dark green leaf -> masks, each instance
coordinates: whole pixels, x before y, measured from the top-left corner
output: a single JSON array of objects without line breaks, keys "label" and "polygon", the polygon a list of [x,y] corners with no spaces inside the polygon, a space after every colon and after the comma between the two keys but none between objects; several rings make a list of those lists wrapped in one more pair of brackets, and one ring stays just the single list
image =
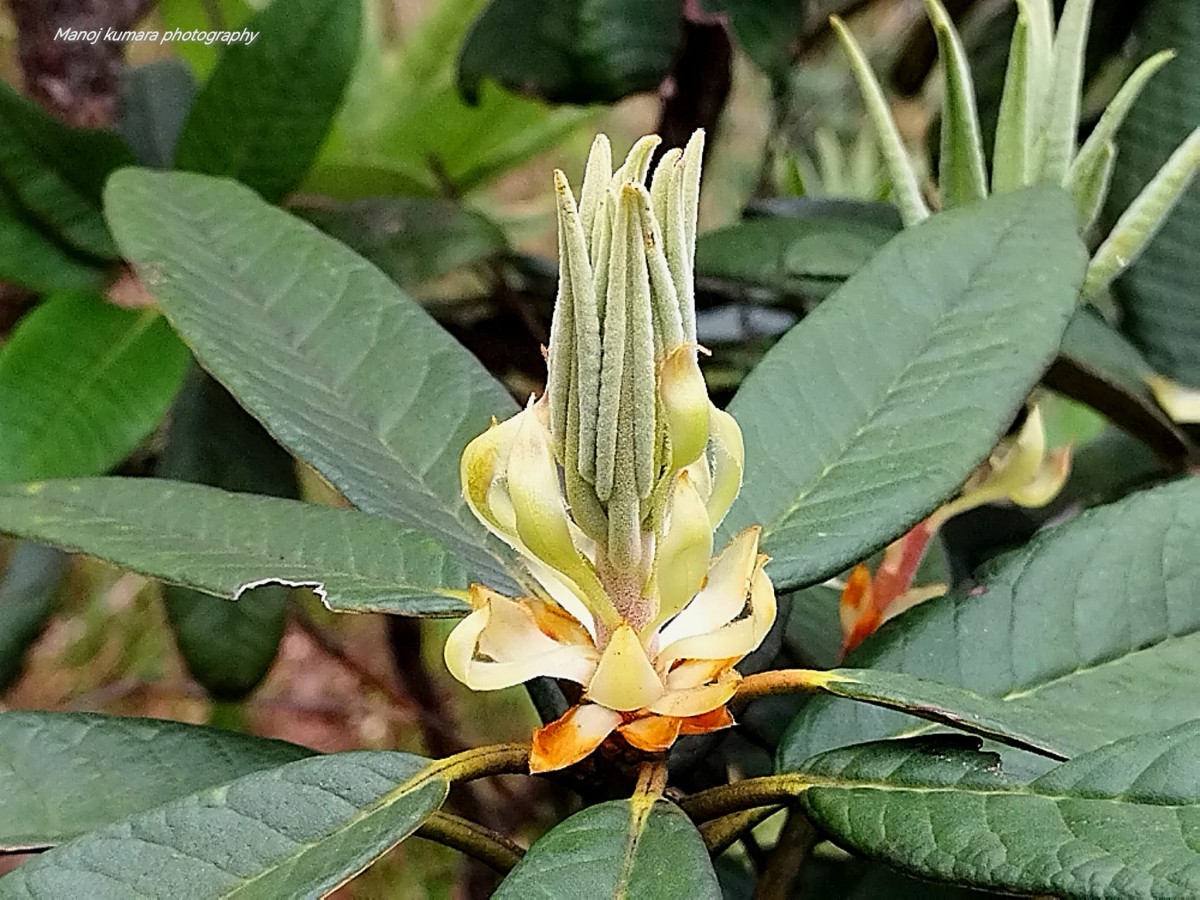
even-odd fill
[{"label": "dark green leaf", "polygon": [[8,689],[21,673],[25,651],[41,634],[53,610],[60,588],[69,568],[69,557],[53,548],[22,541],[13,551],[0,583],[0,692]]},{"label": "dark green leaf", "polygon": [[726,534],[757,522],[764,527],[764,550],[774,558],[769,570],[782,590],[813,583],[835,573],[896,537],[954,492],[1003,435],[1029,391],[1053,357],[1074,307],[1085,261],[1069,198],[1058,190],[1031,190],[1000,196],[971,207],[942,214],[894,239],[864,268],[777,343],[745,381],[729,408],[740,422],[749,449],[744,487],[725,524]]},{"label": "dark green leaf", "polygon": [[75,249],[104,258],[115,258],[119,255],[105,224],[101,210],[101,194],[105,179],[113,169],[134,162],[129,149],[114,132],[74,129],[61,123],[4,84],[0,83],[0,178],[28,212]]},{"label": "dark green leaf", "polygon": [[273,768],[311,755],[313,751],[296,745],[209,728],[159,720],[45,712],[0,712],[0,794],[5,798],[0,814],[0,850],[33,849],[52,846],[159,805],[230,781],[256,771]]},{"label": "dark green leaf", "polygon": [[471,566],[472,573],[500,590],[512,584],[503,563],[508,557],[469,512],[461,495],[458,460],[467,442],[486,428],[492,416],[507,417],[517,405],[486,370],[383,274],[329,236],[267,204],[241,185],[194,175],[129,170],[115,175],[108,190],[109,216],[123,248],[157,296],[164,311],[192,347],[198,358],[280,442],[317,468],[357,506],[428,531]]},{"label": "dark green leaf", "polygon": [[1138,735],[1085,754],[1026,784],[1003,773],[995,756],[945,744],[919,741],[874,743],[832,751],[810,761],[803,770],[816,783],[801,795],[805,811],[836,841],[858,853],[883,860],[915,875],[978,887],[1083,900],[1195,896],[1200,890],[1200,724],[1194,720],[1169,731]]},{"label": "dark green leaf", "polygon": [[581,104],[614,102],[630,94],[655,89],[667,75],[681,40],[680,7],[674,0],[491,0],[468,34],[458,61],[458,84],[465,97],[472,103],[479,95],[481,81],[489,77],[509,89],[551,101]]},{"label": "dark green leaf", "polygon": [[[1038,535],[1026,547],[992,563],[978,577],[978,586],[967,586],[920,605],[887,624],[847,658],[847,665],[911,674],[960,686],[1042,716],[1056,715],[1073,727],[1076,750],[1090,749],[1132,734],[1165,728],[1200,717],[1200,696],[1193,688],[1200,673],[1200,556],[1195,551],[1195,535],[1200,529],[1200,481],[1189,479],[1136,494],[1118,503],[1085,512],[1076,519]],[[907,716],[823,696],[807,701],[779,747],[780,769],[793,770],[817,753],[849,743],[926,732],[930,727]]]},{"label": "dark green leaf", "polygon": [[105,275],[100,267],[77,256],[58,242],[22,209],[8,188],[0,183],[0,278],[39,293],[66,290],[92,289],[100,287]]},{"label": "dark green leaf", "polygon": [[1,898],[123,897],[136,896],[175,900],[180,897],[282,898],[323,896],[348,880],[411,833],[442,803],[449,788],[421,758],[403,753],[362,751],[313,757],[245,775],[232,782],[153,808],[50,850],[0,880]]},{"label": "dark green leaf", "polygon": [[[1200,269],[1200,180],[1194,181],[1149,247],[1114,288],[1124,310],[1123,329],[1142,350],[1155,369],[1176,380],[1200,387],[1200,293],[1196,289],[1196,274]],[[1180,54],[1149,82],[1118,135],[1119,151],[1108,208],[1114,220],[1200,121],[1200,20],[1193,0],[1151,0],[1135,28],[1139,56],[1146,56],[1158,50],[1173,48]]]},{"label": "dark green leaf", "polygon": [[792,0],[702,0],[700,5],[707,13],[725,13],[738,43],[750,59],[774,79],[784,79],[792,67],[797,43],[806,21],[806,4]]},{"label": "dark green leaf", "polygon": [[785,294],[806,294],[821,283],[843,282],[866,264],[877,251],[900,231],[901,225],[891,206],[843,201],[797,199],[763,208],[770,216],[753,218],[700,235],[697,244],[696,269],[699,278],[715,278],[764,287]]},{"label": "dark green leaf", "polygon": [[362,24],[360,0],[276,0],[246,23],[245,28],[259,34],[252,43],[231,43],[195,99],[179,137],[175,158],[176,168],[237,178],[271,200],[276,200],[296,187],[310,168],[338,110],[357,57]]},{"label": "dark green leaf", "polygon": [[123,76],[119,128],[141,165],[157,168],[170,168],[175,155],[175,148],[196,91],[196,83],[188,66],[178,59],[165,59],[127,70]]},{"label": "dark green leaf", "polygon": [[[292,458],[236,402],[227,391],[199,369],[193,368],[175,404],[158,470],[159,476],[242,492],[297,499],[299,494]],[[191,674],[218,700],[239,700],[258,686],[273,662],[284,630],[289,589],[279,584],[253,588],[238,604],[187,588],[164,584],[163,601],[177,644]]]},{"label": "dark green leaf", "polygon": [[684,897],[694,900],[710,900],[721,896],[715,873],[697,829],[680,809],[666,800],[650,801],[641,796],[632,800],[615,800],[591,806],[565,820],[540,839],[505,879],[494,896],[499,900],[558,900],[567,896],[580,900],[614,900],[627,897],[639,900],[662,900]]},{"label": "dark green leaf", "polygon": [[368,199],[327,207],[315,207],[298,210],[301,215],[325,232],[341,241],[384,271],[399,285],[410,287],[503,252],[507,245],[502,229],[482,215],[466,209],[458,202],[442,198],[394,197]]},{"label": "dark green leaf", "polygon": [[443,616],[459,614],[467,609],[459,597],[467,581],[460,565],[427,535],[364,513],[289,500],[230,493],[206,486],[146,479],[105,478],[55,481],[0,487],[0,530],[94,555],[119,565],[213,594],[238,599],[244,591],[268,582],[312,588],[329,608],[344,611]]},{"label": "dark green leaf", "polygon": [[22,319],[0,356],[0,482],[99,474],[119,463],[154,429],[168,408],[186,370],[188,352],[156,310],[123,310],[90,293],[54,295]]}]

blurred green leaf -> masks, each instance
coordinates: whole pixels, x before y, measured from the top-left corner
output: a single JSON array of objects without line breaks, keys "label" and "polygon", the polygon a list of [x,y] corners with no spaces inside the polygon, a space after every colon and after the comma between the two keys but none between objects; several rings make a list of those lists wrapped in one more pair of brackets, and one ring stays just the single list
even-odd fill
[{"label": "blurred green leaf", "polygon": [[69,568],[69,557],[54,548],[22,541],[14,548],[0,582],[0,692],[6,691],[21,674],[25,652],[41,634],[53,610],[60,588]]},{"label": "blurred green leaf", "polygon": [[[224,30],[236,30],[242,28],[252,16],[255,9],[264,5],[265,0],[205,0],[201,3],[194,0],[157,0],[155,9],[165,31]],[[176,41],[168,45],[173,53],[187,63],[197,79],[204,79],[216,65],[224,48],[223,44],[215,43],[207,44],[201,41]]]},{"label": "blurred green leaf", "polygon": [[406,753],[362,751],[311,757],[242,776],[233,781],[151,809],[47,851],[0,880],[0,898],[32,898],[91,897],[102,883],[110,896],[134,896],[172,900],[183,896],[256,898],[317,897],[331,892],[418,828],[446,797],[449,785],[425,768],[428,761]]},{"label": "blurred green leaf", "polygon": [[[174,407],[157,473],[160,477],[207,485],[233,491],[296,499],[300,496],[292,459],[219,384],[198,368],[192,368]],[[176,642],[190,673],[219,701],[239,700],[252,691],[265,676],[275,658],[285,627],[289,589],[277,584],[252,589],[237,603],[168,583],[162,589],[165,608]]]},{"label": "blurred green leaf", "polygon": [[[988,565],[973,584],[921,604],[887,624],[847,658],[846,665],[907,673],[956,685],[1044,715],[1058,714],[1075,724],[1078,749],[1089,749],[1135,734],[1168,727],[1200,717],[1200,695],[1190,688],[1200,674],[1200,607],[1193,600],[1200,587],[1200,557],[1194,551],[1194,536],[1200,525],[1200,481],[1185,479],[1082,514],[1077,519],[1039,534],[1027,546]],[[780,769],[792,772],[812,755],[849,743],[925,732],[929,728],[911,717],[837,699],[816,697],[807,701],[779,747]],[[946,647],[963,648],[963,652],[947,653]]]},{"label": "blurred green leaf", "polygon": [[187,367],[188,352],[157,311],[120,309],[89,293],[65,293],[50,297],[23,318],[0,354],[0,483],[103,473],[124,459],[151,433],[168,409]]},{"label": "blurred green leaf", "polygon": [[943,213],[923,227],[907,229],[772,348],[745,381],[730,406],[750,446],[743,488],[722,529],[728,534],[759,523],[772,577],[782,591],[820,581],[885,545],[953,494],[1004,433],[1030,389],[1053,358],[1075,304],[1086,255],[1076,233],[1073,207],[1062,191],[1034,189],[996,197],[967,209]]},{"label": "blurred green leaf", "polygon": [[470,104],[478,98],[480,82],[489,78],[510,89],[555,103],[612,103],[628,95],[657,88],[667,75],[680,44],[682,33],[679,4],[673,0],[491,0],[469,31],[458,58],[458,86]]},{"label": "blurred green leaf", "polygon": [[118,129],[132,149],[140,165],[157,168],[171,168],[175,155],[175,149],[197,88],[190,69],[181,60],[165,59],[126,70],[123,74]]},{"label": "blurred green leaf", "polygon": [[[1196,274],[1200,269],[1200,182],[1193,182],[1159,233],[1138,261],[1114,287],[1125,313],[1122,327],[1157,370],[1176,380],[1200,387],[1200,294],[1196,290]],[[1192,0],[1152,0],[1134,30],[1143,52],[1174,48],[1179,55],[1147,84],[1118,135],[1119,155],[1108,209],[1113,218],[1126,207],[1200,121],[1200,20]]]},{"label": "blurred green leaf", "polygon": [[250,737],[222,730],[160,720],[103,716],[97,714],[11,711],[0,713],[0,789],[5,799],[0,818],[0,850],[37,849],[56,845],[172,800],[225,783],[255,771],[272,768],[312,755],[313,750],[279,741]]},{"label": "blurred green leaf", "polygon": [[401,286],[410,287],[503,252],[508,246],[502,229],[483,215],[467,209],[459,202],[441,198],[415,197],[382,197],[329,206],[301,208],[295,211],[323,231],[341,241],[377,266]]},{"label": "blurred green leaf", "polygon": [[278,498],[231,493],[212,487],[153,479],[99,478],[58,480],[0,487],[0,530],[81,552],[181,585],[244,603],[243,592],[268,582],[312,589],[330,609],[352,612],[383,612],[422,616],[452,616],[467,611],[461,596],[467,581],[460,565],[427,535],[365,513]]},{"label": "blurred green leaf", "polygon": [[508,392],[385,275],[330,237],[265,202],[241,185],[196,175],[128,170],[113,177],[107,193],[109,217],[122,246],[202,363],[285,446],[317,468],[357,506],[426,531],[469,564],[471,574],[502,590],[511,583],[505,564],[510,557],[470,514],[460,492],[459,457],[467,442],[486,428],[492,416],[506,417],[517,409]]},{"label": "blurred green leaf", "polygon": [[101,210],[101,194],[105,179],[113,169],[133,162],[133,156],[121,138],[113,132],[70,128],[0,82],[0,178],[26,211],[73,248],[103,258],[115,258],[119,255],[105,224]]},{"label": "blurred green leaf", "polygon": [[811,5],[801,0],[701,0],[700,7],[707,13],[724,13],[739,45],[749,58],[774,79],[785,79],[792,67],[800,36],[804,28]]},{"label": "blurred green leaf", "polygon": [[714,870],[697,829],[682,811],[669,801],[637,797],[630,800],[615,800],[593,805],[563,821],[538,840],[517,866],[510,872],[494,895],[497,900],[557,900],[568,896],[580,900],[617,900],[625,897],[652,900],[686,897],[690,900],[717,900],[721,895]]},{"label": "blurred green leaf", "polygon": [[60,291],[95,289],[100,287],[105,277],[103,270],[95,262],[76,255],[69,249],[63,246],[22,208],[7,187],[0,183],[0,278],[38,293]]},{"label": "blurred green leaf", "polygon": [[802,774],[815,782],[800,798],[806,813],[839,844],[919,876],[1019,894],[1077,898],[1171,897],[1200,894],[1200,722],[1190,722],[1172,729],[1127,738],[1067,762],[1026,784],[1003,771],[998,756],[943,742],[901,741],[873,743],[831,751],[805,763]]},{"label": "blurred green leaf", "polygon": [[299,184],[315,159],[337,111],[356,62],[361,31],[361,0],[277,0],[246,22],[246,28],[259,33],[253,43],[231,43],[192,104],[179,139],[175,157],[176,168],[238,179],[261,193],[267,200],[277,200]]}]

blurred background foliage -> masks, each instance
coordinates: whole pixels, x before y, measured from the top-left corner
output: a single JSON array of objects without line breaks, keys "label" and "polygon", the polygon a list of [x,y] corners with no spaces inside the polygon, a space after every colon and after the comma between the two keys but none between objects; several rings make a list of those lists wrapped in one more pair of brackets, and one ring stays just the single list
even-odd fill
[{"label": "blurred background foliage", "polygon": [[[0,258],[0,481],[113,473],[176,479],[334,504],[344,501],[297,463],[205,373],[153,309],[153,299],[120,262],[100,212],[99,191],[113,168],[134,162],[235,177],[357,250],[420,300],[521,398],[542,387],[542,355],[555,288],[552,167],[578,178],[593,132],[607,131],[619,148],[654,130],[676,147],[698,126],[710,131],[698,253],[700,340],[714,351],[704,374],[722,402],[773,340],[851,275],[902,227],[877,141],[827,16],[848,17],[888,92],[892,114],[933,205],[937,192],[938,50],[920,0],[363,0],[106,0],[9,0],[0,23]],[[0,544],[0,686],[5,707],[99,711],[211,722],[329,750],[394,747],[442,755],[482,740],[524,739],[537,717],[524,691],[477,696],[451,686],[439,660],[445,623],[331,615],[306,592],[266,586],[236,605],[30,544]],[[1196,465],[1194,426],[1172,420],[1147,387],[1154,373],[1200,388],[1199,187],[1194,183],[1145,256],[1073,326],[1042,390],[1051,445],[1074,447],[1073,477],[1048,510],[980,509],[951,523],[921,582],[955,580],[1048,521]],[[1168,46],[1179,54],[1150,84],[1120,133],[1110,201],[1093,243],[1200,121],[1200,22],[1193,0],[1096,0],[1087,53],[1082,139],[1135,63]],[[396,850],[344,893],[361,897],[441,897],[485,894],[491,876],[418,839]],[[1010,0],[947,0],[973,67],[986,147],[990,148],[1016,12]],[[682,783],[701,787],[712,772],[765,772],[793,700],[761,701],[738,733],[694,741],[678,755]],[[830,666],[841,657],[836,583],[781,598],[793,609],[755,659]],[[822,845],[800,878],[801,897],[819,877],[824,897],[967,896],[965,891],[929,887]],[[480,822],[533,836],[554,818],[547,798],[522,788],[480,789],[462,800]],[[59,28],[260,29],[255,44],[67,42],[53,38]],[[720,861],[728,896],[750,896],[749,874],[780,827],[770,820]]]}]

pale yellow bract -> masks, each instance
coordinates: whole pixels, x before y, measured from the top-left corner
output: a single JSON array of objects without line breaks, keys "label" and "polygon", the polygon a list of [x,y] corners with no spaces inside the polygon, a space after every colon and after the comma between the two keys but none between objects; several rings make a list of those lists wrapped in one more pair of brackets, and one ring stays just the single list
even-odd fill
[{"label": "pale yellow bract", "polygon": [[714,558],[714,533],[740,490],[744,453],[741,431],[731,416],[712,405],[697,363],[693,266],[703,135],[699,131],[684,149],[664,153],[648,189],[645,181],[658,137],[641,138],[614,175],[608,140],[600,135],[593,144],[578,205],[563,173],[557,172],[560,278],[548,355],[547,391],[514,417],[494,425],[467,446],[461,464],[464,497],[480,522],[519,552],[529,596],[509,598],[478,584],[471,587],[472,610],[445,643],[445,661],[455,677],[474,690],[495,690],[545,675],[582,685],[582,701],[533,735],[532,771],[559,770],[584,758],[615,733],[638,750],[665,751],[680,734],[708,732],[733,724],[726,706],[742,679],[733,666],[761,644],[776,618],[776,603],[755,526],[742,531]]}]

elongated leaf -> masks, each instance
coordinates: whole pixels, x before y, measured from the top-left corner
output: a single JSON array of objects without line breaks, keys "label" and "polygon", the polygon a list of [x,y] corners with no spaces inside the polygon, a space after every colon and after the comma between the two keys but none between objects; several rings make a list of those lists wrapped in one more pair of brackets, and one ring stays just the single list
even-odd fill
[{"label": "elongated leaf", "polygon": [[987,196],[987,178],[973,81],[967,56],[952,20],[940,0],[926,0],[926,6],[938,43],[944,94],[941,131],[941,149],[939,159],[939,183],[944,209],[981,200]]},{"label": "elongated leaf", "polygon": [[1091,17],[1093,0],[1066,0],[1055,36],[1053,48],[1054,58],[1052,79],[1049,85],[1046,117],[1041,147],[1040,176],[1042,180],[1056,184],[1065,184],[1077,147],[1079,123],[1079,111],[1082,96],[1086,43]]},{"label": "elongated leaf", "polygon": [[108,478],[52,481],[0,488],[0,530],[89,554],[188,587],[235,599],[252,587],[273,582],[312,588],[329,608],[343,611],[442,616],[459,614],[467,609],[458,597],[467,583],[461,567],[436,542],[421,533],[364,513],[269,497],[234,494],[210,487],[158,480]]},{"label": "elongated leaf", "polygon": [[313,751],[296,745],[216,729],[160,720],[46,712],[0,712],[0,790],[5,800],[0,812],[0,850],[35,849],[53,846],[165,803],[264,769],[269,769],[313,755]]},{"label": "elongated leaf", "polygon": [[584,104],[613,102],[633,93],[655,89],[668,73],[682,38],[679,6],[670,0],[491,0],[467,35],[458,59],[458,86],[469,102],[478,96],[480,82],[487,77],[510,89],[553,102]]},{"label": "elongated leaf", "polygon": [[487,427],[491,417],[513,414],[517,405],[485,369],[382,273],[331,238],[268,204],[240,185],[194,175],[129,170],[113,177],[107,194],[109,215],[123,248],[157,296],[164,311],[206,367],[285,446],[316,467],[357,506],[428,531],[469,564],[473,574],[501,590],[512,584],[502,562],[507,558],[469,512],[461,496],[458,459],[467,442]]},{"label": "elongated leaf", "polygon": [[[1200,606],[1193,601],[1200,586],[1200,555],[1195,553],[1195,535],[1200,527],[1200,482],[1193,479],[1170,484],[1085,513],[1074,520],[1038,535],[1028,546],[993,563],[978,576],[978,584],[926,602],[885,625],[846,659],[849,666],[907,673],[960,686],[1042,715],[1058,715],[1075,725],[1075,749],[1086,750],[1137,733],[1170,727],[1200,717],[1200,696],[1191,688],[1200,674]],[[925,732],[929,728],[911,717],[819,696],[807,701],[779,747],[779,766],[791,771],[816,753],[848,743]]]},{"label": "elongated leaf", "polygon": [[234,177],[257,190],[269,200],[278,199],[298,185],[312,164],[337,111],[357,57],[361,25],[361,2],[341,0],[276,0],[246,23],[246,28],[259,34],[253,42],[229,44],[212,74],[196,96],[180,135],[175,160],[177,169]]},{"label": "elongated leaf", "polygon": [[947,213],[896,238],[863,269],[788,333],[745,380],[730,408],[740,423],[749,449],[744,489],[726,521],[728,532],[761,523],[772,576],[783,590],[823,580],[895,538],[956,490],[1004,432],[1027,393],[1052,358],[1073,309],[1085,259],[1069,200],[1062,192],[1033,189],[997,197],[969,209]]},{"label": "elongated leaf", "polygon": [[[160,477],[219,487],[226,490],[296,499],[300,496],[292,458],[236,402],[227,391],[199,369],[193,367],[175,404],[157,473]],[[274,661],[285,626],[289,588],[281,585],[267,585],[248,591],[242,602],[234,603],[185,587],[167,584],[162,587],[163,601],[178,647],[191,674],[218,700],[239,700],[256,688]]]},{"label": "elongated leaf", "polygon": [[997,116],[992,158],[992,191],[998,193],[1015,190],[1030,183],[1030,159],[1032,155],[1034,104],[1031,76],[1032,39],[1029,27],[1029,13],[1022,3],[1014,29],[1006,68],[1003,91]]},{"label": "elongated leaf", "polygon": [[179,59],[164,59],[128,70],[123,74],[119,128],[141,165],[158,168],[170,168],[174,159],[176,146],[197,88],[190,69]]},{"label": "elongated leaf", "polygon": [[187,350],[156,311],[118,309],[93,293],[54,295],[25,317],[0,354],[0,483],[32,479],[101,474],[122,460],[153,430],[167,410],[183,378],[188,358]]},{"label": "elongated leaf", "polygon": [[20,675],[25,651],[41,634],[52,612],[60,588],[69,567],[69,557],[51,547],[25,542],[14,548],[0,582],[0,692],[6,690]]},{"label": "elongated leaf", "polygon": [[[241,29],[252,15],[254,9],[262,5],[258,0],[214,0],[200,4],[187,0],[158,0],[155,11],[165,31],[179,31],[185,33],[196,30],[212,30],[217,29],[234,30]],[[172,53],[186,62],[197,78],[203,78],[215,67],[225,45],[215,42],[210,44],[199,41],[176,41],[171,44]]]},{"label": "elongated leaf", "polygon": [[95,289],[100,287],[104,279],[103,268],[76,254],[61,244],[23,209],[7,187],[0,183],[0,278],[39,293],[68,290]]},{"label": "elongated leaf", "polygon": [[113,132],[73,129],[61,123],[4,84],[0,84],[0,177],[26,210],[66,243],[78,250],[105,258],[116,258],[118,253],[103,219],[100,200],[104,180],[113,169],[133,162],[133,157],[123,141]]},{"label": "elongated leaf", "polygon": [[1200,722],[1190,722],[1168,731],[1138,735],[1078,757],[1025,784],[1002,772],[995,755],[919,741],[875,743],[833,751],[810,761],[803,769],[818,783],[801,795],[805,811],[836,841],[861,854],[880,859],[918,876],[1013,893],[1093,900],[1110,898],[1194,896],[1200,891]]},{"label": "elongated leaf", "polygon": [[615,900],[625,897],[652,900],[685,897],[703,900],[721,897],[715,874],[698,831],[684,813],[667,800],[649,801],[641,797],[630,800],[615,800],[591,806],[564,821],[540,839],[509,874],[495,894],[496,900],[557,900],[567,896],[583,900]]},{"label": "elongated leaf", "polygon": [[362,200],[336,206],[313,207],[301,210],[301,215],[375,264],[398,284],[407,288],[503,252],[508,247],[503,231],[492,221],[455,201],[443,198],[395,197]]},{"label": "elongated leaf", "polygon": [[[1122,327],[1158,371],[1175,380],[1200,387],[1200,294],[1195,290],[1196,271],[1200,270],[1200,182],[1194,181],[1139,261],[1113,287],[1124,313]],[[1175,48],[1180,55],[1149,82],[1118,135],[1119,158],[1114,175],[1108,215],[1111,221],[1122,213],[1200,121],[1200,19],[1191,0],[1152,0],[1137,23],[1135,37],[1145,52]]]},{"label": "elongated leaf", "polygon": [[906,227],[914,225],[928,217],[929,211],[922,194],[915,170],[902,141],[885,96],[866,56],[849,30],[839,18],[835,16],[830,21],[849,59],[853,73],[863,97],[868,115],[875,129],[884,161],[892,183],[893,197]]},{"label": "elongated leaf", "polygon": [[320,896],[345,882],[414,831],[444,801],[449,785],[425,768],[428,761],[406,753],[360,751],[312,757],[243,776],[227,784],[161,805],[50,850],[0,880],[0,898],[123,897],[132,895],[173,900],[182,896],[203,897],[271,898]]}]

